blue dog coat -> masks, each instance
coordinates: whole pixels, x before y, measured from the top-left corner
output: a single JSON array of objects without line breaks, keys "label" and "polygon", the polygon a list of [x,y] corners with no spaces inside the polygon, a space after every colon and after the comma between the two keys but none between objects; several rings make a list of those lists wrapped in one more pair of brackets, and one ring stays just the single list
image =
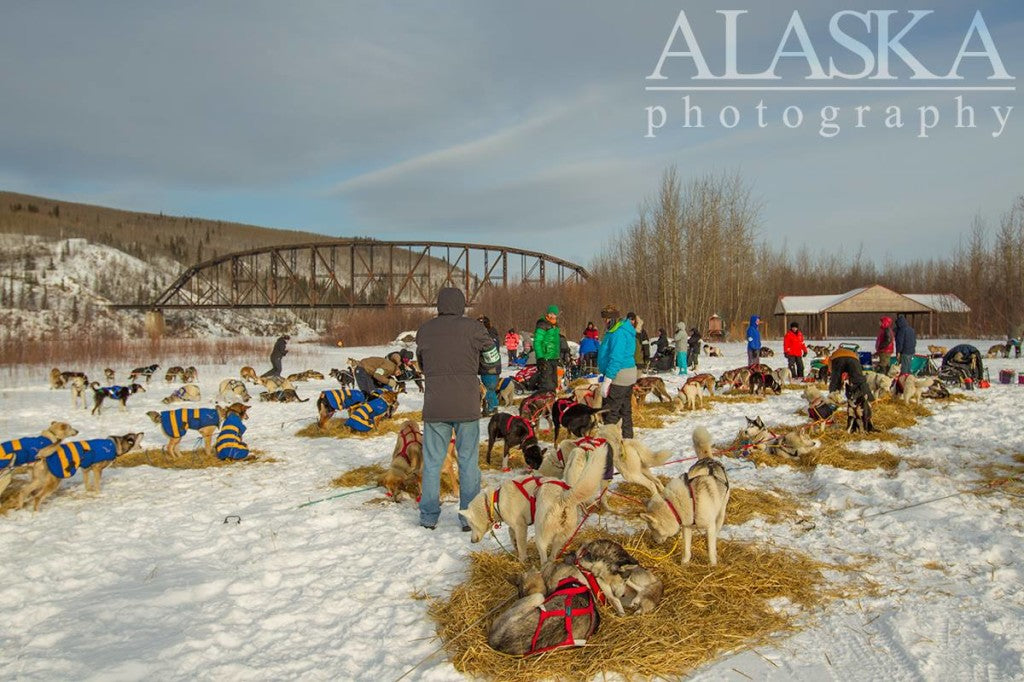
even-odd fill
[{"label": "blue dog coat", "polygon": [[231,459],[236,460],[245,458],[250,454],[247,444],[242,440],[242,436],[247,429],[238,413],[231,412],[225,419],[220,432],[217,437],[215,446],[218,459]]},{"label": "blue dog coat", "polygon": [[71,478],[79,468],[87,468],[98,462],[115,460],[116,454],[116,449],[114,441],[108,438],[64,443],[57,445],[57,451],[45,458],[47,467],[54,477],[60,479]]},{"label": "blue dog coat", "polygon": [[365,396],[361,390],[345,387],[338,389],[324,391],[320,394],[331,410],[336,411],[349,408],[354,405],[364,402]]},{"label": "blue dog coat", "polygon": [[376,418],[384,414],[388,411],[388,404],[383,400],[379,398],[374,398],[349,409],[349,417],[344,424],[350,428],[359,432],[367,432],[373,429]]},{"label": "blue dog coat", "polygon": [[0,469],[27,464],[34,462],[39,451],[43,448],[53,445],[53,441],[43,436],[37,436],[7,441],[0,444]]},{"label": "blue dog coat", "polygon": [[197,430],[206,427],[219,425],[219,417],[216,409],[206,408],[179,408],[179,409],[160,412],[161,427],[166,435],[173,438],[180,438],[190,429]]}]

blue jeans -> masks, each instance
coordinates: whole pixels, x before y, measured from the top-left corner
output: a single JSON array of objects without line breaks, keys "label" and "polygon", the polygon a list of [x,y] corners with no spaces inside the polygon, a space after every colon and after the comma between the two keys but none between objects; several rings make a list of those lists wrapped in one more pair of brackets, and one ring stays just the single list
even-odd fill
[{"label": "blue jeans", "polygon": [[901,373],[907,374],[911,373],[911,366],[913,358],[913,354],[900,354],[900,361]]},{"label": "blue jeans", "polygon": [[480,491],[481,475],[479,463],[480,420],[465,422],[426,422],[423,426],[423,473],[421,495],[419,506],[421,525],[436,525],[440,512],[440,473],[454,429],[459,471],[460,510],[465,510]]},{"label": "blue jeans", "polygon": [[480,379],[486,390],[486,403],[488,410],[496,410],[498,406],[498,397],[496,391],[500,378],[498,375],[481,375]]}]

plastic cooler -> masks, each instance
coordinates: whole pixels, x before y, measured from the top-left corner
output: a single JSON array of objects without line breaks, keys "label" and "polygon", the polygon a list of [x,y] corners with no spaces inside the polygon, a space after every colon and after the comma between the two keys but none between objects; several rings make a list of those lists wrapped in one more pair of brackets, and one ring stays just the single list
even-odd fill
[{"label": "plastic cooler", "polygon": [[1005,369],[999,371],[999,382],[1002,384],[1011,384],[1014,382],[1015,374],[1016,374],[1013,370]]},{"label": "plastic cooler", "polygon": [[873,355],[870,351],[858,351],[858,353],[861,365],[865,367],[872,367]]}]

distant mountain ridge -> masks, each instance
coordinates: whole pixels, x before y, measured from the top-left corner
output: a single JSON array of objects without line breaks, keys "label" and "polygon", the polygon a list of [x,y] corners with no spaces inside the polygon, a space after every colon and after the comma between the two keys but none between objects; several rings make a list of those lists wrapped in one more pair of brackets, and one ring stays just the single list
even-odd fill
[{"label": "distant mountain ridge", "polygon": [[0,191],[0,233],[35,235],[56,240],[77,237],[114,248],[146,261],[153,261],[161,256],[187,267],[204,260],[235,251],[316,241],[329,241],[332,237],[316,233],[257,226],[218,220],[130,211],[36,196]]}]

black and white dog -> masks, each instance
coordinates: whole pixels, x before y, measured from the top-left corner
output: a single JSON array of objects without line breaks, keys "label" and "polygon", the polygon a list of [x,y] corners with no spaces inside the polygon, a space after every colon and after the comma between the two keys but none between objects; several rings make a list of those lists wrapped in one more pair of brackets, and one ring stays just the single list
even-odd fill
[{"label": "black and white dog", "polygon": [[577,438],[589,435],[600,423],[600,416],[605,413],[606,409],[596,409],[569,398],[559,398],[550,407],[551,421],[554,426],[553,431],[553,440],[557,445],[560,429],[564,428]]},{"label": "black and white dog", "polygon": [[128,386],[112,386],[100,387],[99,382],[93,381],[90,386],[94,393],[94,406],[91,413],[95,415],[101,412],[101,408],[104,401],[107,398],[120,401],[122,405],[122,410],[126,409],[126,404],[129,397],[140,391],[145,392],[145,388],[141,384],[133,383]]},{"label": "black and white dog", "polygon": [[844,389],[847,400],[847,431],[851,434],[861,430],[867,432],[872,432],[876,430],[872,423],[872,413],[871,402],[872,396],[866,382],[854,383],[849,381]]},{"label": "black and white dog", "polygon": [[502,462],[502,468],[507,471],[510,449],[519,446],[523,453],[527,466],[533,469],[539,468],[543,460],[544,452],[539,445],[533,425],[526,419],[520,416],[499,412],[491,416],[488,426],[488,437],[487,462],[490,463],[491,455],[495,441],[499,438],[504,439],[504,454]]},{"label": "black and white dog", "polygon": [[134,382],[141,377],[145,377],[148,384],[152,376],[159,368],[159,364],[154,364],[144,367],[139,367],[132,370],[129,374],[129,379]]}]

